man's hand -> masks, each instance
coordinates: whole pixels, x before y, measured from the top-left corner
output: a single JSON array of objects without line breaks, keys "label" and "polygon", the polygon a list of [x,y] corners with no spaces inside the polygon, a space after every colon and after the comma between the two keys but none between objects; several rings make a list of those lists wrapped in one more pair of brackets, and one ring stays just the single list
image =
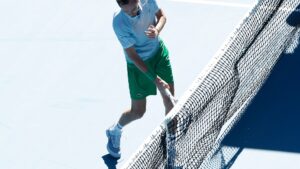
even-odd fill
[{"label": "man's hand", "polygon": [[156,85],[158,89],[163,97],[164,102],[165,106],[167,106],[166,110],[166,114],[173,108],[177,101],[177,99],[175,99],[170,90],[170,86],[163,80],[158,76],[157,76],[154,82],[155,82]]},{"label": "man's hand", "polygon": [[159,31],[158,30],[155,26],[151,25],[149,26],[147,31],[145,31],[145,34],[150,38],[155,38],[159,35]]},{"label": "man's hand", "polygon": [[165,90],[166,89],[170,89],[170,86],[163,80],[158,76],[157,76],[154,82],[155,82],[156,85],[161,94],[166,95]]}]

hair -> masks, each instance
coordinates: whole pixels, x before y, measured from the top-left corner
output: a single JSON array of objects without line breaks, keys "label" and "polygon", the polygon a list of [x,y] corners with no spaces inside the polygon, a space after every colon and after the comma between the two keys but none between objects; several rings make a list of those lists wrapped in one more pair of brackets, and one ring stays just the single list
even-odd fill
[{"label": "hair", "polygon": [[125,5],[129,3],[129,0],[116,0],[119,6],[120,5]]}]

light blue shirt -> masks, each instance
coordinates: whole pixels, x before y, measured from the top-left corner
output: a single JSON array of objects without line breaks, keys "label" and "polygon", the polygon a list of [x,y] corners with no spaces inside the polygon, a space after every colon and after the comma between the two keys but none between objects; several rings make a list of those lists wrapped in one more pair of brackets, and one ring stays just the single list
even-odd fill
[{"label": "light blue shirt", "polygon": [[[145,33],[150,25],[155,25],[156,19],[155,13],[159,10],[157,5],[156,0],[140,0],[139,6],[140,8],[139,15],[133,17],[127,14],[123,11],[121,9],[114,14],[113,21],[113,28],[117,37],[123,48],[126,49],[133,46],[138,54],[142,60],[146,60],[150,58],[155,54],[159,47],[159,38],[148,38]],[[128,63],[132,63],[131,59],[129,58],[127,54],[124,49],[125,57]]]}]

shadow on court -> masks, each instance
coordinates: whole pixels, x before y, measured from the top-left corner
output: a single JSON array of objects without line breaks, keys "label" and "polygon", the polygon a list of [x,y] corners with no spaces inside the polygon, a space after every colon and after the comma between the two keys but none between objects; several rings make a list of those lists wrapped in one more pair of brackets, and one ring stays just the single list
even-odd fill
[{"label": "shadow on court", "polygon": [[292,13],[287,19],[288,20],[286,20],[289,25],[292,26],[296,27],[300,25],[300,6],[299,4],[296,8],[295,12]]},{"label": "shadow on court", "polygon": [[103,156],[102,155],[102,160],[103,158],[104,162],[108,168],[109,169],[116,169],[116,165],[118,164],[118,160],[121,158],[115,158],[110,155],[111,154],[107,154]]},{"label": "shadow on court", "polygon": [[[230,163],[233,163],[244,148],[248,148],[300,153],[300,143],[299,141],[300,137],[299,133],[300,129],[300,72],[299,68],[300,60],[300,44],[298,43],[298,45],[292,54],[282,54],[278,62],[275,66],[271,74],[250,105],[240,120],[225,138],[222,143],[223,146],[228,146],[239,147],[239,149],[234,156]],[[300,28],[300,5],[297,7],[298,11],[291,14],[286,21],[290,25],[298,28],[298,32]],[[299,43],[300,38],[298,40]]]}]

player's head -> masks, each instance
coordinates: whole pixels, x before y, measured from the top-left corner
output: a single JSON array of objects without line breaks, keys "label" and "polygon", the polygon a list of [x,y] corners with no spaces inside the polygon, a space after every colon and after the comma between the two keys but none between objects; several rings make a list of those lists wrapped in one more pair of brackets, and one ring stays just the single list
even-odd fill
[{"label": "player's head", "polygon": [[116,0],[118,4],[122,9],[125,12],[129,14],[133,14],[137,12],[139,8],[138,5],[140,0]]}]

